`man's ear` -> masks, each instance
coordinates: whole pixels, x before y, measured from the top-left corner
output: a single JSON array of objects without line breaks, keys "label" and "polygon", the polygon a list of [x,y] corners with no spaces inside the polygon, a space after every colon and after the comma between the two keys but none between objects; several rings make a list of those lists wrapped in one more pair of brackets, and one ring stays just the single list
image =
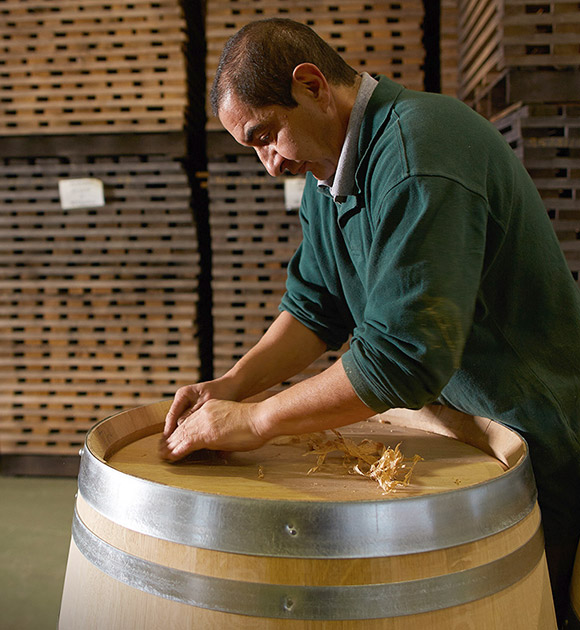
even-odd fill
[{"label": "man's ear", "polygon": [[295,67],[292,76],[292,89],[305,94],[325,106],[328,102],[330,91],[330,87],[322,71],[315,65],[311,63],[302,63]]}]

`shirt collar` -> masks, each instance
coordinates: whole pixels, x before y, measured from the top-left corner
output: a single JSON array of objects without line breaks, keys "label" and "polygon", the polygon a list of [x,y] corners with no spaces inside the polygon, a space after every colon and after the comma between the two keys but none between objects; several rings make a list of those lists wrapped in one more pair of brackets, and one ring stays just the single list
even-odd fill
[{"label": "shirt collar", "polygon": [[327,180],[318,182],[318,186],[329,189],[330,194],[336,202],[343,202],[347,196],[355,193],[355,176],[358,159],[358,143],[360,128],[364,117],[364,113],[373,92],[378,82],[367,73],[363,72],[358,93],[350,115],[345,138],[339,158],[335,174]]}]

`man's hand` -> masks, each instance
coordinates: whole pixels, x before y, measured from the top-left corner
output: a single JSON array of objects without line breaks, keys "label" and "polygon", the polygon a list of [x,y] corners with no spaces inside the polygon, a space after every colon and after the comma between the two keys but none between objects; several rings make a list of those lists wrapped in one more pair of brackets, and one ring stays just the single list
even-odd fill
[{"label": "man's hand", "polygon": [[[248,407],[230,404],[223,422],[232,423],[218,429],[210,429],[211,425],[218,421],[219,414],[213,415],[214,406],[206,407],[211,402],[240,401],[261,395],[272,387],[299,373],[325,352],[326,345],[316,334],[284,310],[256,345],[250,350],[224,375],[214,380],[186,386],[177,390],[174,400],[166,417],[163,435],[162,455],[169,459],[177,459],[196,449],[206,448],[221,449],[226,447],[217,445],[227,442],[230,450],[247,450],[259,446],[251,426],[257,422],[257,408],[254,408],[253,417],[248,421]],[[264,414],[262,424],[265,428],[263,434],[275,432],[276,415]],[[178,441],[187,446],[183,450],[177,450],[178,456],[173,455]],[[231,440],[224,439],[229,431]],[[257,446],[242,446],[253,443]],[[239,442],[232,437],[239,436]],[[199,418],[200,426],[195,426]]]},{"label": "man's hand", "polygon": [[[176,429],[166,435],[161,447],[161,456],[170,461],[176,461],[199,449],[246,451],[258,448],[268,440],[259,434],[256,419],[257,403],[242,403],[224,400],[209,399],[205,402],[200,402],[203,396],[199,394],[191,407],[192,411],[187,417],[180,417]],[[176,409],[180,409],[183,403],[177,402]],[[195,398],[195,391],[187,394]],[[188,386],[195,390],[195,386]]]},{"label": "man's hand", "polygon": [[316,432],[339,427],[368,418],[376,413],[362,401],[354,390],[339,360],[323,372],[298,383],[289,388],[258,402],[235,402],[239,390],[232,384],[236,381],[226,378],[184,387],[178,391],[167,417],[163,442],[161,446],[161,456],[173,462],[199,449],[238,451],[257,449],[273,437]]},{"label": "man's hand", "polygon": [[203,404],[212,399],[231,400],[235,400],[235,395],[231,387],[219,380],[215,380],[184,386],[177,390],[173,401],[165,420],[165,424],[163,434],[166,439],[174,432],[180,422],[199,409]]}]

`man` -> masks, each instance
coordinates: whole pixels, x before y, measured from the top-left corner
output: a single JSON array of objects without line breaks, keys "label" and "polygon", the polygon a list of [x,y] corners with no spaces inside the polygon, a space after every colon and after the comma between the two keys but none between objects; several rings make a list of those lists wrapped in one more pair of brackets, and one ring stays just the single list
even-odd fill
[{"label": "man", "polygon": [[[303,433],[342,426],[394,407],[416,408],[437,401],[469,413],[496,419],[518,430],[528,441],[537,482],[557,609],[561,616],[580,526],[580,295],[568,269],[538,193],[520,161],[493,126],[456,99],[406,90],[383,76],[376,80],[351,68],[309,28],[288,20],[275,19],[250,23],[229,41],[223,52],[211,95],[213,106],[222,123],[240,144],[253,146],[270,175],[308,173],[301,209],[303,241],[291,262],[280,314],[262,339],[224,377],[179,389],[166,420],[163,456],[174,461],[197,449],[240,450],[256,448],[277,435]],[[350,348],[331,368],[261,402],[239,402],[300,372],[327,349],[340,347],[350,336]]]}]

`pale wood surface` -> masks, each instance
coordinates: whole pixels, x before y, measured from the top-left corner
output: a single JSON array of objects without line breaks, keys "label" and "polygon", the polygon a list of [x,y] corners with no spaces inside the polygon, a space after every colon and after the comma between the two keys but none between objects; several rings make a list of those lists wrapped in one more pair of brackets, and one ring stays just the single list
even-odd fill
[{"label": "pale wood surface", "polygon": [[[316,461],[304,442],[294,437],[278,439],[262,448],[245,453],[208,453],[204,459],[197,454],[191,459],[177,464],[169,464],[160,458],[158,451],[161,429],[171,401],[166,400],[118,413],[90,432],[87,442],[91,451],[109,465],[129,474],[168,485],[217,494],[268,499],[325,500],[339,501],[388,499],[393,496],[409,496],[465,487],[496,477],[519,462],[525,453],[524,443],[515,433],[489,419],[469,416],[441,406],[428,407],[418,411],[398,409],[341,429],[341,434],[359,444],[365,438],[393,447],[400,443],[402,451],[409,460],[416,454],[423,458],[416,466],[409,486],[385,497],[377,484],[357,475],[349,475],[342,465],[342,457],[328,456],[329,465],[317,473],[307,474]],[[328,432],[329,440],[335,436]]]},{"label": "pale wood surface", "polygon": [[[329,454],[325,466],[318,472],[308,475],[309,469],[316,464],[317,456],[310,453],[306,442],[291,439],[283,444],[273,443],[255,451],[243,453],[210,453],[202,460],[171,464],[161,460],[158,451],[160,434],[156,433],[133,442],[112,455],[107,461],[112,467],[138,477],[191,490],[230,496],[282,500],[287,499],[329,501],[378,500],[386,497],[377,483],[359,475],[349,473],[342,464],[343,456],[338,452]],[[371,421],[340,429],[340,433],[358,444],[364,439],[381,442],[394,449],[400,442],[402,451],[409,460],[417,453],[424,459],[415,466],[409,486],[401,487],[389,495],[390,498],[428,494],[467,486],[499,476],[504,470],[503,465],[496,459],[469,445],[450,438],[403,427],[394,427]],[[336,437],[331,433],[326,433],[330,441]]]},{"label": "pale wood surface", "polygon": [[[66,581],[71,587],[76,579],[86,586],[86,590],[66,590],[65,607],[61,612],[59,630],[78,630],[79,626],[86,630],[154,630],[169,627],[173,630],[222,630],[229,628],[240,630],[504,630],[556,630],[549,592],[549,584],[544,561],[518,585],[491,598],[486,598],[464,606],[411,616],[387,619],[343,621],[300,621],[247,617],[198,608],[156,597],[123,585],[101,572],[88,562],[72,543]],[[87,596],[92,589],[96,590],[101,598]]]}]

